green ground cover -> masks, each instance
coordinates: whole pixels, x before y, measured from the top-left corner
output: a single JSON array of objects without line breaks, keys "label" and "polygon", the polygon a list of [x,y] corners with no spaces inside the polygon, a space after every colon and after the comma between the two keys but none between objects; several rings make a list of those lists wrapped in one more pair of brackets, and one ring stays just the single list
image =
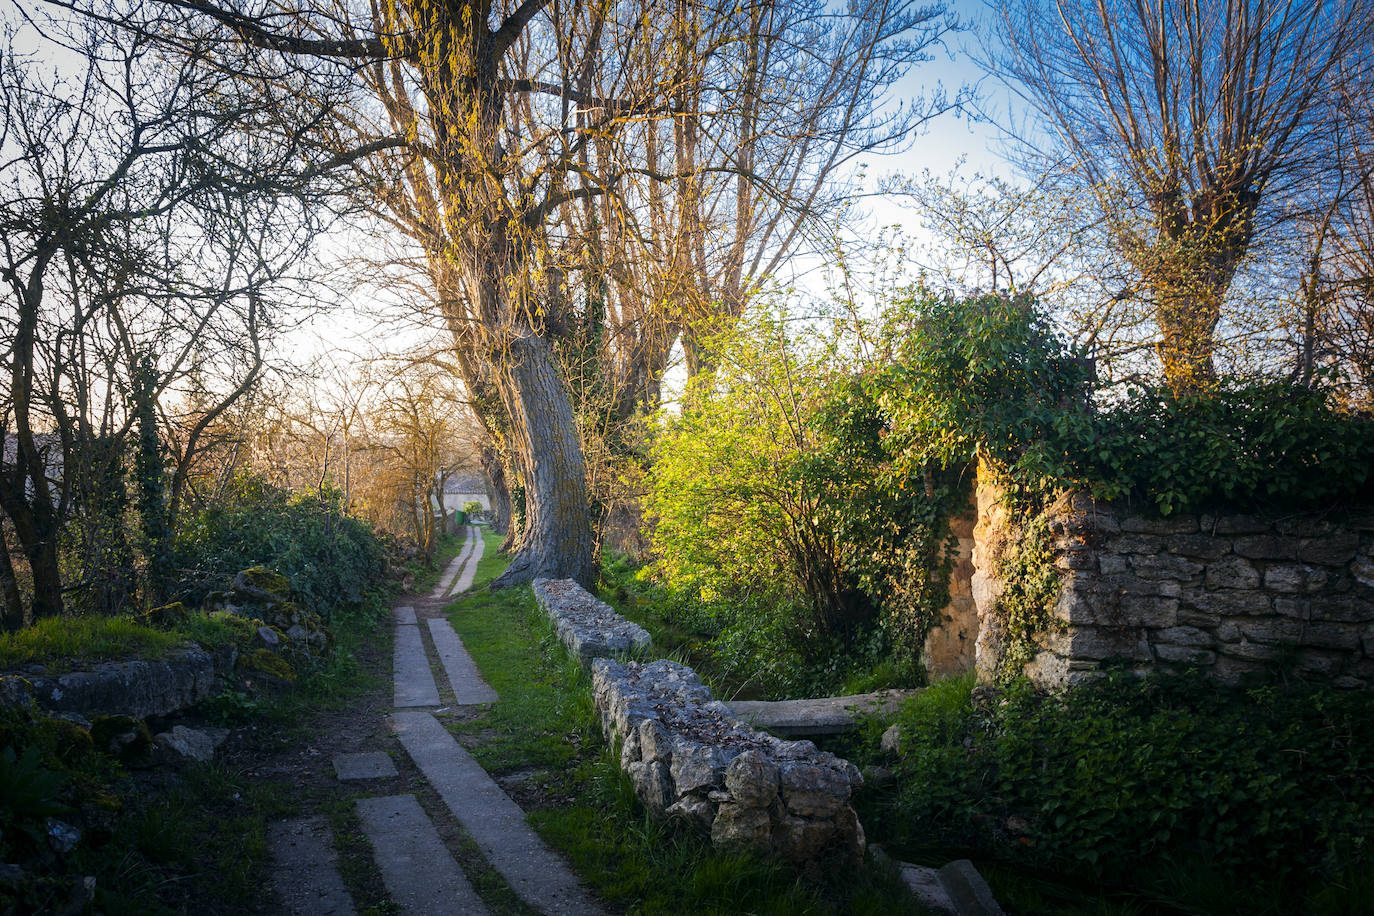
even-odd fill
[{"label": "green ground cover", "polygon": [[903,708],[896,718],[902,729],[902,755],[895,764],[877,749],[883,720],[831,746],[856,762],[893,766],[895,782],[862,789],[857,806],[870,837],[908,861],[936,864],[958,856],[972,856],[1002,901],[1021,912],[1043,914],[1289,913],[1326,914],[1365,912],[1374,895],[1374,870],[1367,839],[1374,830],[1374,748],[1365,737],[1374,729],[1374,699],[1362,692],[1341,692],[1280,679],[1242,689],[1225,688],[1195,675],[1139,679],[1123,675],[1064,694],[1043,694],[1021,681],[996,694],[974,693],[972,677],[937,683]]},{"label": "green ground cover", "polygon": [[211,648],[229,644],[235,639],[236,628],[225,619],[204,614],[193,614],[185,623],[166,629],[153,627],[139,622],[131,616],[76,616],[42,619],[16,632],[0,634],[0,671],[20,669],[29,665],[41,665],[50,673],[60,673],[78,669],[90,663],[136,658],[155,658],[190,640]]},{"label": "green ground cover", "polygon": [[[589,678],[568,656],[526,587],[493,594],[480,589],[451,607],[450,618],[485,677],[502,697],[483,716],[452,726],[477,759],[494,775],[523,774],[538,787],[539,803],[529,818],[545,840],[564,854],[583,879],[612,906],[634,913],[912,913],[914,905],[892,870],[871,862],[858,872],[805,878],[792,868],[716,851],[704,836],[690,829],[649,819],[600,734],[591,699]],[[506,559],[490,554],[479,571],[478,582],[498,574]]]}]

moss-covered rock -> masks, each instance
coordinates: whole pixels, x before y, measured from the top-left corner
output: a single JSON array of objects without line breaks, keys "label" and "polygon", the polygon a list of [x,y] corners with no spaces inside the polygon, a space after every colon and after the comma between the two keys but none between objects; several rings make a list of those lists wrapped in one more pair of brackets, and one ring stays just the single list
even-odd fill
[{"label": "moss-covered rock", "polygon": [[144,721],[130,716],[117,715],[100,717],[92,721],[91,735],[95,748],[128,763],[145,761],[150,757],[153,745],[151,733]]},{"label": "moss-covered rock", "polygon": [[135,617],[136,622],[151,627],[159,629],[170,629],[185,624],[190,618],[190,612],[180,601],[147,610]]},{"label": "moss-covered rock", "polygon": [[243,570],[236,575],[233,584],[233,594],[236,599],[251,603],[281,603],[290,601],[290,582],[286,577],[263,566],[257,566]]},{"label": "moss-covered rock", "polygon": [[95,746],[90,732],[81,725],[64,718],[50,718],[44,717],[37,720],[34,725],[34,733],[40,745],[48,750],[65,765],[74,765],[87,755],[93,752]]},{"label": "moss-covered rock", "polygon": [[283,687],[292,684],[296,679],[296,673],[287,661],[267,649],[256,649],[243,653],[238,659],[236,667],[241,677],[251,686]]}]

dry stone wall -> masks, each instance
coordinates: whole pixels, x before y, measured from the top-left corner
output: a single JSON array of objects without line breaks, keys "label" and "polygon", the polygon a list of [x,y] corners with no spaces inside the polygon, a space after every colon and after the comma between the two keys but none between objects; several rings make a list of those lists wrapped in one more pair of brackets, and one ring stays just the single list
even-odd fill
[{"label": "dry stone wall", "polygon": [[710,831],[714,845],[743,848],[801,863],[837,858],[854,863],[862,859],[865,846],[863,830],[850,802],[853,791],[862,785],[862,778],[854,764],[817,749],[811,741],[788,741],[758,732],[734,717],[724,703],[716,701],[690,668],[665,659],[642,665],[598,659],[593,664],[594,695],[605,733],[620,744],[620,766],[631,778],[637,796],[656,817],[682,817]]},{"label": "dry stone wall", "polygon": [[[1039,652],[1025,668],[1030,678],[1046,686],[1068,685],[1094,676],[1108,658],[1125,659],[1139,672],[1158,667],[1197,666],[1229,684],[1282,659],[1302,676],[1326,680],[1341,688],[1363,688],[1374,682],[1374,511],[1271,517],[1231,514],[1194,514],[1165,519],[1143,517],[1097,502],[1082,493],[1065,495],[1050,509],[1049,526],[1061,585],[1053,610],[1054,624],[1038,637]],[[972,589],[980,621],[977,663],[985,677],[995,669],[1002,649],[995,604],[1001,587],[995,562],[1015,531],[993,485],[979,486]]]},{"label": "dry stone wall", "polygon": [[709,832],[715,845],[742,848],[806,865],[863,859],[865,836],[850,799],[863,780],[855,765],[819,749],[810,741],[788,741],[758,731],[735,717],[688,666],[667,660],[640,663],[607,658],[648,644],[648,633],[618,615],[571,580],[538,580],[533,585],[539,604],[556,625],[564,642],[592,671],[594,699],[606,738],[619,747],[620,767],[629,775],[638,798],[655,817],[684,819]]}]

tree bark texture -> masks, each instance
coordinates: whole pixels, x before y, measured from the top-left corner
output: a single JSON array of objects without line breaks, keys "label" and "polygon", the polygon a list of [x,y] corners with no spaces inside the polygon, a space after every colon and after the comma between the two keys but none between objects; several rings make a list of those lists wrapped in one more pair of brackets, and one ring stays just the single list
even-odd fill
[{"label": "tree bark texture", "polygon": [[596,572],[595,549],[588,511],[584,463],[579,434],[566,388],[555,363],[549,341],[532,333],[512,339],[502,368],[501,391],[513,424],[512,448],[524,483],[526,496],[526,534],[507,571],[491,584],[493,589],[516,585],[538,577],[571,578],[588,588],[594,587]]}]

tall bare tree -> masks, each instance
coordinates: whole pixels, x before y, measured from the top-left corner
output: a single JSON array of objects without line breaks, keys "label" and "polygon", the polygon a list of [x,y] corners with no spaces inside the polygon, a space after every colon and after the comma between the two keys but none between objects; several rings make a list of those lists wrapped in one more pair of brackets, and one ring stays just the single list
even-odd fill
[{"label": "tall bare tree", "polygon": [[1215,335],[1232,282],[1251,248],[1296,215],[1321,207],[1341,163],[1329,154],[1328,135],[1341,116],[1339,90],[1371,65],[1369,48],[1374,12],[1365,0],[1026,0],[996,8],[992,66],[1041,119],[1045,139],[1025,135],[1023,148],[1037,164],[1066,163],[1079,186],[1091,190],[1151,298],[1159,335],[1156,349],[1167,381],[1176,391],[1194,387],[1212,378]]}]

